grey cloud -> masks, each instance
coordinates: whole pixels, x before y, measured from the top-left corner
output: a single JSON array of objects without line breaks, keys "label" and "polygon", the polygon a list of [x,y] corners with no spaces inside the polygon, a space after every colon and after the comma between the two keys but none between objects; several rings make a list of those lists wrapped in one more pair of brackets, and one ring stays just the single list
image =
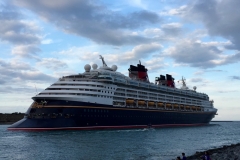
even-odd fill
[{"label": "grey cloud", "polygon": [[217,91],[220,93],[228,93],[237,92],[237,90],[226,90],[222,91]]},{"label": "grey cloud", "polygon": [[193,78],[189,81],[194,82],[202,82],[205,81],[201,78]]},{"label": "grey cloud", "polygon": [[6,80],[0,79],[0,84],[2,84],[6,83]]},{"label": "grey cloud", "polygon": [[166,63],[165,63],[163,58],[156,57],[152,56],[155,58],[151,58],[153,59],[145,62],[143,62],[144,65],[145,63],[149,73],[152,73],[159,72],[159,70],[164,69],[162,68],[166,67]]},{"label": "grey cloud", "polygon": [[240,76],[231,76],[230,78],[234,80],[240,80]]},{"label": "grey cloud", "polygon": [[168,55],[174,59],[176,63],[185,64],[187,64],[194,67],[205,68],[211,68],[222,65],[239,62],[240,60],[240,53],[236,53],[231,55],[227,55],[217,48],[217,45],[191,41],[189,40],[182,40],[182,41],[176,44],[176,46],[172,47],[166,51]]},{"label": "grey cloud", "polygon": [[21,82],[34,81],[40,81],[44,82],[55,81],[56,79],[56,78],[42,73],[29,66],[30,65],[21,62],[17,62],[14,63],[10,62],[4,62],[4,61],[0,59],[0,74],[2,78],[2,79],[6,79],[8,84],[10,84],[13,82],[17,82],[17,81]]},{"label": "grey cloud", "polygon": [[176,23],[169,23],[171,24],[166,24],[162,25],[162,29],[165,33],[165,36],[175,36],[175,37],[180,35],[182,33],[182,29],[180,24]]},{"label": "grey cloud", "polygon": [[[107,60],[107,64],[122,64],[126,65],[126,63],[131,64],[129,63],[135,62],[132,64],[134,64],[140,60],[138,59],[143,59],[150,56],[154,53],[160,50],[161,50],[162,46],[160,44],[156,43],[151,43],[149,44],[143,44],[135,46],[132,50],[125,52],[121,54],[118,53],[104,54],[96,52],[90,53],[86,53],[82,54],[79,58],[83,61],[90,62],[95,60],[93,59],[99,59],[95,57],[98,57],[99,55],[103,55],[103,57]],[[67,50],[66,54],[68,52]]]},{"label": "grey cloud", "polygon": [[[36,48],[35,51],[40,49],[36,46],[40,44],[40,39],[37,35],[38,31],[37,27],[32,24],[29,23],[31,22],[21,21],[23,20],[23,16],[18,8],[17,8],[9,3],[9,1],[3,1],[6,3],[0,3],[0,25],[1,23],[0,27],[0,40],[6,42],[11,43],[15,45],[15,48],[18,48],[18,50],[13,51],[13,54],[21,52],[23,54],[17,54],[20,56],[31,57],[30,54],[31,56],[33,49],[31,48]],[[24,47],[21,48],[21,46],[26,46],[24,50]],[[26,48],[27,47],[30,49],[26,50]]]},{"label": "grey cloud", "polygon": [[9,62],[5,62],[4,60],[0,59],[0,67],[7,69],[14,70],[29,70],[27,69],[31,68],[28,64],[24,63],[19,63],[15,61]]},{"label": "grey cloud", "polygon": [[223,0],[217,1],[219,0],[196,0],[187,7],[185,11],[184,17],[188,19],[190,19],[196,22],[202,21],[204,25],[205,25],[207,29],[209,34],[213,36],[220,36],[225,38],[231,41],[233,45],[226,46],[227,48],[234,49],[240,49],[240,34],[239,30],[240,26],[240,12],[239,8],[240,4],[240,1],[236,0],[226,0],[228,1]]},{"label": "grey cloud", "polygon": [[25,93],[23,94],[30,93],[36,93],[36,88],[37,90],[37,91],[41,91],[45,89],[32,87],[27,86],[23,87],[18,87],[6,86],[2,86],[4,87],[0,87],[0,94],[1,92],[6,94],[7,93],[19,93],[17,94],[21,93]]},{"label": "grey cloud", "polygon": [[67,64],[57,59],[51,58],[44,58],[42,59],[40,60],[42,61],[37,62],[38,67],[39,66],[43,66],[47,68],[57,70],[68,67]]},{"label": "grey cloud", "polygon": [[206,70],[206,72],[225,72],[227,71],[221,70]]},{"label": "grey cloud", "polygon": [[28,24],[20,21],[22,16],[21,15],[20,11],[16,8],[15,7],[13,11],[13,6],[9,5],[11,4],[5,3],[7,4],[0,4],[0,23],[5,25],[1,25],[0,28],[0,39],[14,44],[20,44],[39,43],[40,41],[31,25]]},{"label": "grey cloud", "polygon": [[35,45],[29,44],[31,45],[18,45],[14,47],[13,46],[12,53],[12,54],[17,55],[23,57],[33,58],[38,59],[35,55],[42,50]]},{"label": "grey cloud", "polygon": [[106,55],[106,58],[110,60],[109,62],[113,63],[122,64],[131,63],[135,64],[137,62],[141,59],[143,59],[150,56],[155,52],[159,51],[162,47],[160,44],[156,43],[153,43],[149,44],[143,44],[135,46],[131,51],[126,52],[122,54],[110,54]]},{"label": "grey cloud", "polygon": [[66,32],[73,34],[79,35],[90,39],[98,43],[116,45],[145,43],[150,41],[151,43],[152,40],[145,37],[130,34],[126,30],[135,28],[139,28],[143,27],[148,24],[158,23],[160,20],[159,16],[155,13],[143,10],[125,15],[112,11],[101,5],[93,4],[92,1],[80,0],[63,1],[63,0],[58,1],[58,3],[52,2],[46,0],[38,1],[26,0],[18,1],[14,0],[15,4],[26,7],[39,15],[49,22],[54,24],[58,27]]}]

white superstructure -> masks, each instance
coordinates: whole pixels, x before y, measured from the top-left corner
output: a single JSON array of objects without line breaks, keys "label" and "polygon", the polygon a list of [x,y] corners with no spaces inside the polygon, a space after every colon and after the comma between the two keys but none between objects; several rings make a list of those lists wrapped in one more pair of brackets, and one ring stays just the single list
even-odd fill
[{"label": "white superstructure", "polygon": [[37,95],[33,97],[34,100],[39,99],[44,99],[44,103],[47,103],[48,99],[55,100],[53,99],[60,100],[71,101],[88,102],[90,103],[110,105],[113,107],[144,108],[152,109],[167,110],[176,110],[190,112],[216,112],[216,110],[213,106],[213,101],[209,101],[208,95],[201,93],[195,92],[196,88],[193,90],[188,89],[184,79],[182,79],[183,87],[180,89],[166,86],[159,84],[155,84],[138,80],[136,79],[132,79],[116,71],[117,70],[117,66],[108,67],[102,56],[101,58],[104,66],[98,68],[97,64],[89,65],[85,65],[85,73],[61,77],[57,82],[53,84]]}]

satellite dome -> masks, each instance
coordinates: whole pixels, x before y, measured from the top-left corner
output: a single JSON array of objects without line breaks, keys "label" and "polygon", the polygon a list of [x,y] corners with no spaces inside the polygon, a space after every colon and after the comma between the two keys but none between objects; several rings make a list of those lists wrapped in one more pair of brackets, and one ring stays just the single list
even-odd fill
[{"label": "satellite dome", "polygon": [[117,66],[115,65],[114,65],[111,67],[113,71],[116,71],[117,70]]},{"label": "satellite dome", "polygon": [[85,71],[88,72],[91,70],[91,66],[88,64],[87,63],[84,67]]},{"label": "satellite dome", "polygon": [[97,69],[98,65],[97,64],[93,64],[92,67],[93,69]]},{"label": "satellite dome", "polygon": [[194,91],[198,88],[196,86],[193,87]]}]

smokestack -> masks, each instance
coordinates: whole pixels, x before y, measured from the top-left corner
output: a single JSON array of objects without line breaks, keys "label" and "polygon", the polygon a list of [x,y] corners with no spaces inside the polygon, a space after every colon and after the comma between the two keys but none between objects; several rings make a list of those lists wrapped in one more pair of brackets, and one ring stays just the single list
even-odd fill
[{"label": "smokestack", "polygon": [[171,87],[175,87],[174,81],[174,77],[173,79],[172,76],[168,74],[166,74],[167,80],[167,86]]}]

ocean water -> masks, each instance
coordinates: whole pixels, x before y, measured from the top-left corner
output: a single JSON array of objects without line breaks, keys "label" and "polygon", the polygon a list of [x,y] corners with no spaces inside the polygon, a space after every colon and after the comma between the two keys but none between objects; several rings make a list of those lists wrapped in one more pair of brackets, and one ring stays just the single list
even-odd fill
[{"label": "ocean water", "polygon": [[240,122],[211,122],[208,126],[194,127],[169,128],[149,129],[119,130],[87,131],[56,131],[34,132],[12,131],[7,131],[8,125],[0,125],[0,160],[5,159],[44,160],[115,160],[171,160],[181,155],[182,152],[185,152],[187,156],[193,154],[197,151],[201,151],[235,143],[240,143]]}]

